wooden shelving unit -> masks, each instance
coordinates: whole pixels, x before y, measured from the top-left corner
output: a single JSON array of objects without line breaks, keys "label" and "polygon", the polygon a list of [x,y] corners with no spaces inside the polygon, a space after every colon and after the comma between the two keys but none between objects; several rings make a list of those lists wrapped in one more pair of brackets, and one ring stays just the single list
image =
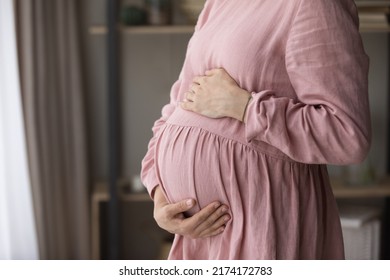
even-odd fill
[{"label": "wooden shelving unit", "polygon": [[[108,183],[104,182],[99,182],[94,185],[94,189],[92,193],[91,202],[91,222],[92,254],[92,258],[96,260],[100,259],[101,255],[100,240],[100,230],[101,208],[101,203],[105,202],[109,202],[110,198]],[[138,202],[142,202],[151,203],[152,201],[148,193],[132,193],[125,191],[127,190],[128,182],[121,180],[118,183],[119,196],[118,194],[119,201],[129,202],[133,203]]]},{"label": "wooden shelving unit", "polygon": [[333,192],[336,198],[379,198],[390,197],[390,177],[383,180],[374,184],[361,186],[356,186],[345,184],[342,180],[338,179],[332,179],[331,182]]},{"label": "wooden shelving unit", "polygon": [[373,26],[367,25],[361,25],[359,30],[360,30],[361,33],[386,33],[390,32],[390,26],[386,27]]},{"label": "wooden shelving unit", "polygon": [[[194,29],[194,25],[171,25],[167,26],[137,26],[131,27],[123,26],[119,26],[120,30],[122,34],[131,34],[146,35],[151,34],[149,35],[166,34],[189,34],[193,33]],[[92,35],[107,35],[107,28],[104,26],[91,26],[88,32]]]},{"label": "wooden shelving unit", "polygon": [[[119,25],[120,32],[123,34],[153,35],[160,34],[189,34],[193,33],[194,29],[194,25],[178,25],[156,26],[152,26],[148,25],[144,26],[127,26]],[[380,25],[373,23],[368,23],[362,22],[360,28],[361,33],[376,32],[390,32],[390,25]],[[390,1],[364,1],[355,0],[356,4],[359,9],[366,8],[390,8]],[[90,26],[89,33],[93,35],[107,35],[107,30],[106,26],[102,25]]]},{"label": "wooden shelving unit", "polygon": [[[126,27],[119,27],[122,34],[143,35],[155,35],[162,34],[160,35],[169,34],[192,34],[194,30],[194,26],[190,25],[189,26],[185,25],[179,25],[175,26],[160,26],[156,27],[150,26]],[[390,26],[387,27],[371,25],[364,25],[364,24],[360,26],[360,32],[364,33],[375,32],[384,32],[382,33],[390,32]],[[104,26],[93,26],[89,28],[89,32],[91,35],[104,36],[107,34],[107,28]]]},{"label": "wooden shelving unit", "polygon": [[390,6],[390,1],[383,1],[377,0],[379,1],[362,0],[355,0],[357,7],[377,7]]}]

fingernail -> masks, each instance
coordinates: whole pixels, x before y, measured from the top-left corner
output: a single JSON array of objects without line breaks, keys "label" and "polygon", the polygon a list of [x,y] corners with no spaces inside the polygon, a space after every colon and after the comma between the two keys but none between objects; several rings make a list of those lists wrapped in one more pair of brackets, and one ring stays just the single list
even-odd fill
[{"label": "fingernail", "polygon": [[223,207],[222,210],[222,212],[227,212],[228,210],[228,208],[227,207]]},{"label": "fingernail", "polygon": [[220,203],[216,203],[214,206],[215,210],[216,209],[220,206]]},{"label": "fingernail", "polygon": [[224,221],[229,221],[230,220],[230,216],[226,216],[224,219]]},{"label": "fingernail", "polygon": [[190,199],[186,201],[187,206],[192,206],[193,205],[193,201],[194,200]]}]

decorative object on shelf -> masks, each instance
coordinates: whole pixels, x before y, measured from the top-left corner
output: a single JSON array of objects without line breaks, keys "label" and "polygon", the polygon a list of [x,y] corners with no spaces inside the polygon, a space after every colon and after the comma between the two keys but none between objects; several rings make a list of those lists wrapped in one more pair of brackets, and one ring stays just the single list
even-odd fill
[{"label": "decorative object on shelf", "polygon": [[145,25],[147,22],[147,15],[145,10],[141,8],[134,6],[125,6],[121,11],[120,17],[121,19],[122,24],[129,26],[141,25]]},{"label": "decorative object on shelf", "polygon": [[195,24],[197,21],[199,15],[202,10],[206,0],[181,0],[180,3],[180,7],[183,12],[191,24]]},{"label": "decorative object on shelf", "polygon": [[171,0],[145,0],[145,2],[147,13],[148,23],[151,25],[169,25],[171,22]]},{"label": "decorative object on shelf", "polygon": [[137,193],[146,192],[146,188],[143,185],[141,179],[139,175],[135,175],[132,177],[131,184],[131,189],[132,193]]}]

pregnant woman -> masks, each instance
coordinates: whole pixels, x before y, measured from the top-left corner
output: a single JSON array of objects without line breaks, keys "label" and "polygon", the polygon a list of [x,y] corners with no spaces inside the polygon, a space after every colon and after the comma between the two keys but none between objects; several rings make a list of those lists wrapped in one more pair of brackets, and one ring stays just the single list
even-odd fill
[{"label": "pregnant woman", "polygon": [[329,182],[326,164],[348,164],[362,162],[370,147],[370,121],[367,88],[368,62],[358,30],[357,10],[353,0],[242,0],[207,0],[189,44],[183,68],[179,78],[172,87],[170,103],[163,108],[161,117],[153,127],[154,134],[142,164],[142,179],[155,203],[154,217],[161,227],[176,234],[169,259],[344,259],[344,252],[338,210]]}]

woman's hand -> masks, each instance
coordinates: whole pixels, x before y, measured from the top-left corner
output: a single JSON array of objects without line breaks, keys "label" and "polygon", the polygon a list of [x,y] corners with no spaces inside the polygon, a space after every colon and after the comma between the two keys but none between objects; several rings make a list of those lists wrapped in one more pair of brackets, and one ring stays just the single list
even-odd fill
[{"label": "woman's hand", "polygon": [[191,217],[185,218],[183,212],[187,211],[195,205],[195,201],[192,199],[182,201],[174,204],[170,204],[167,202],[160,186],[158,186],[155,191],[154,198],[154,217],[158,225],[162,228],[171,233],[186,236],[192,238],[192,239],[209,237],[217,235],[223,232],[225,228],[225,224],[230,220],[230,216],[227,214],[228,210],[228,207],[217,202],[212,203]]},{"label": "woman's hand", "polygon": [[185,100],[181,103],[181,107],[186,110],[192,111],[211,118],[231,117],[241,121],[245,121],[245,111],[251,96],[251,94],[238,86],[234,79],[223,69],[221,68],[208,71],[207,70],[204,76],[195,77],[186,96]]}]

